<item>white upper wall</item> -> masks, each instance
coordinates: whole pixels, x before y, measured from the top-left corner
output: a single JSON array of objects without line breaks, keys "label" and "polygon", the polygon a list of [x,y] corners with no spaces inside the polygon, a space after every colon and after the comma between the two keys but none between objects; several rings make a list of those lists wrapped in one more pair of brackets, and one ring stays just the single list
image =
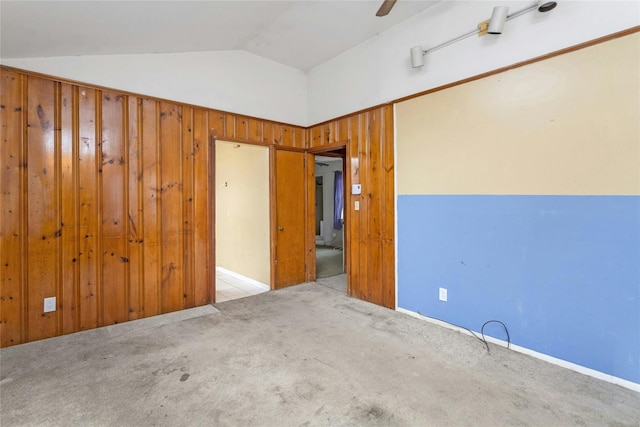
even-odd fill
[{"label": "white upper wall", "polygon": [[80,56],[62,57],[8,59],[2,58],[0,62],[5,65],[110,88],[266,119],[304,126],[307,122],[306,113],[306,73],[244,51],[215,51],[166,54]]},{"label": "white upper wall", "polygon": [[559,0],[556,9],[546,14],[531,12],[507,22],[501,36],[471,37],[427,55],[424,68],[414,69],[410,65],[409,48],[419,45],[428,48],[473,30],[478,23],[489,18],[495,5],[509,5],[511,13],[533,3],[529,1],[453,1],[445,0],[308,72],[304,72],[243,51],[221,51],[165,54],[88,56],[12,59],[0,58],[1,64],[107,87],[297,125],[310,125],[516,63],[636,26],[640,24],[640,4],[637,0],[619,1],[587,1]]},{"label": "white upper wall", "polygon": [[553,11],[546,13],[531,12],[506,22],[502,35],[473,36],[425,56],[425,66],[417,69],[411,68],[409,49],[420,44],[427,49],[473,30],[479,22],[489,19],[494,6],[507,5],[511,14],[534,2],[527,1],[444,1],[308,72],[307,99],[308,124],[314,124],[363,109],[516,63],[640,25],[640,4],[637,0],[623,1],[558,1],[558,6]]}]

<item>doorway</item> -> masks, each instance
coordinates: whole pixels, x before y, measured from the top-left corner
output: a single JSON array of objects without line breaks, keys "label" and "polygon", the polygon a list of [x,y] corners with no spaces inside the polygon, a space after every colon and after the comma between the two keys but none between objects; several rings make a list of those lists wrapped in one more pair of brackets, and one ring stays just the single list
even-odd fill
[{"label": "doorway", "polygon": [[269,152],[267,147],[216,140],[215,145],[215,220],[216,302],[222,302],[253,295],[268,291],[270,279],[269,172]]},{"label": "doorway", "polygon": [[345,173],[344,160],[340,152],[316,154],[314,160],[315,166],[314,170],[315,180],[315,244],[316,282],[340,290],[346,293],[347,289],[345,250]]}]

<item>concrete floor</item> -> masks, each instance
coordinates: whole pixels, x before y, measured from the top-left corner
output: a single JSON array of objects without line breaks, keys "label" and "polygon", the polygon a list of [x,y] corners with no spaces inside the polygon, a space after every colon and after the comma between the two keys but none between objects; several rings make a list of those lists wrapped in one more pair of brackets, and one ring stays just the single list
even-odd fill
[{"label": "concrete floor", "polygon": [[57,426],[81,425],[86,426],[344,426],[355,425],[378,426],[505,426],[638,425],[640,418],[640,394],[492,345],[490,354],[477,339],[346,296],[343,292],[313,283],[178,313],[3,349],[0,353],[0,423],[3,427],[18,425]]}]

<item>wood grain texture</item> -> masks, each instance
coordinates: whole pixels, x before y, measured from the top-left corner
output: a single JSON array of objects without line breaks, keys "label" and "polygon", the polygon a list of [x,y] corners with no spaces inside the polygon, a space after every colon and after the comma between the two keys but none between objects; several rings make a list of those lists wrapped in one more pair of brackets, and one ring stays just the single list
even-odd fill
[{"label": "wood grain texture", "polygon": [[316,266],[316,232],[315,228],[316,220],[316,196],[315,161],[315,156],[310,153],[305,153],[306,161],[306,174],[305,181],[306,185],[305,194],[306,225],[305,232],[305,262],[306,268],[305,281],[316,281]]},{"label": "wood grain texture", "polygon": [[[225,127],[227,121],[237,122],[234,117],[221,113],[104,90],[66,83],[3,68],[0,72],[0,118],[2,125],[0,186],[2,190],[1,225],[2,287],[0,291],[0,343],[2,347],[210,303],[213,299],[212,231],[209,214],[211,204],[209,144],[212,125]],[[43,313],[44,297],[57,297],[56,312]],[[261,125],[252,125],[253,138],[262,140]]]},{"label": "wood grain texture", "polygon": [[142,219],[143,215],[142,204],[143,191],[142,182],[143,171],[141,150],[142,136],[142,106],[140,98],[129,95],[126,107],[128,130],[128,146],[126,163],[128,167],[126,178],[127,182],[126,187],[128,195],[128,209],[126,221],[127,225],[127,257],[129,261],[126,266],[128,270],[129,287],[128,292],[128,316],[131,321],[143,317],[144,283],[143,245],[142,232]]},{"label": "wood grain texture", "polygon": [[61,105],[59,106],[61,114],[61,151],[60,155],[61,171],[61,190],[58,194],[61,199],[62,238],[58,249],[62,252],[61,261],[61,290],[60,288],[62,333],[69,333],[77,331],[79,327],[78,304],[79,275],[78,270],[79,265],[76,255],[78,251],[78,202],[77,198],[78,174],[77,160],[78,156],[78,138],[76,109],[77,99],[77,88],[67,84],[61,84]]},{"label": "wood grain texture", "polygon": [[98,218],[99,207],[98,192],[99,145],[97,143],[98,131],[96,125],[97,105],[97,91],[80,87],[78,97],[78,128],[79,142],[77,167],[78,171],[78,188],[77,193],[79,224],[77,261],[79,265],[79,326],[81,330],[94,328],[98,326],[98,271],[99,256],[97,244],[100,232]]},{"label": "wood grain texture", "polygon": [[160,196],[161,222],[162,260],[161,309],[163,313],[179,310],[183,307],[184,285],[183,232],[182,185],[182,107],[173,103],[161,102],[160,107],[160,157],[161,183],[159,192]]},{"label": "wood grain texture", "polygon": [[[348,243],[346,247],[347,270],[350,295],[390,308],[395,308],[394,177],[393,109],[391,105],[387,105],[318,125],[307,130],[308,140],[308,149],[312,151],[322,148],[328,148],[346,142],[347,158],[345,187],[349,189],[351,184],[362,184],[362,195],[347,195],[345,207],[349,209],[345,224],[345,232]],[[354,204],[359,201],[359,210],[355,211]]]},{"label": "wood grain texture", "polygon": [[305,264],[306,258],[305,251],[307,222],[305,197],[306,189],[305,158],[307,154],[299,152],[283,150],[276,150],[275,159],[275,179],[276,229],[272,232],[276,237],[276,264],[275,287],[280,288],[305,282]]},{"label": "wood grain texture", "polygon": [[[1,71],[0,116],[2,125],[0,186],[2,190],[0,254],[2,258],[2,287],[0,291],[0,343],[2,347],[211,303],[215,297],[213,206],[215,198],[212,187],[213,165],[212,138],[277,147],[301,157],[307,145],[308,131],[301,127],[185,105],[57,79],[4,67]],[[57,311],[43,313],[43,298],[56,296]]]},{"label": "wood grain texture", "polygon": [[210,284],[213,276],[213,267],[210,267],[211,252],[214,247],[211,237],[212,233],[209,220],[209,209],[213,204],[209,197],[209,176],[210,172],[209,163],[209,113],[205,110],[195,108],[193,116],[193,135],[192,152],[194,173],[193,174],[193,228],[194,232],[193,243],[193,256],[194,306],[200,306],[213,301]]},{"label": "wood grain texture", "polygon": [[124,101],[123,96],[108,92],[103,92],[101,102],[102,120],[101,145],[101,175],[102,187],[100,203],[102,207],[102,223],[100,229],[102,236],[102,252],[101,256],[102,268],[102,302],[103,324],[107,325],[122,322],[128,320],[128,301],[126,265],[129,261],[126,252],[126,222],[125,217],[127,208],[126,200],[125,175],[126,165],[125,158],[126,146],[123,133],[125,128],[123,107]]},{"label": "wood grain texture", "polygon": [[194,222],[195,224],[194,211],[194,140],[193,136],[194,120],[193,108],[184,108],[182,119],[182,178],[182,216],[183,242],[183,264],[184,274],[183,278],[184,286],[183,297],[184,299],[183,304],[186,309],[195,306],[194,266]]},{"label": "wood grain texture", "polygon": [[144,214],[142,223],[144,287],[143,296],[143,312],[145,317],[161,314],[160,298],[161,294],[161,244],[160,219],[160,200],[159,196],[160,178],[159,146],[157,142],[159,137],[159,102],[148,99],[142,99],[142,116],[143,120],[141,149],[143,174],[142,179],[142,209]]},{"label": "wood grain texture", "polygon": [[23,320],[23,307],[26,303],[25,286],[25,278],[23,274],[24,262],[22,255],[23,247],[23,226],[24,216],[22,211],[25,163],[23,153],[24,148],[23,129],[24,114],[23,95],[23,77],[16,73],[3,71],[0,75],[0,126],[2,133],[0,141],[0,156],[2,163],[0,174],[0,255],[2,261],[0,268],[1,275],[0,288],[0,346],[9,346],[23,341],[23,328],[27,326]]},{"label": "wood grain texture", "polygon": [[56,336],[57,312],[43,313],[44,297],[56,297],[57,271],[58,266],[57,251],[57,240],[61,237],[56,190],[55,168],[56,144],[54,132],[55,122],[56,82],[33,78],[29,78],[27,85],[28,96],[27,113],[27,188],[28,212],[22,213],[27,216],[27,258],[28,272],[27,276],[28,298],[28,340],[34,340]]}]

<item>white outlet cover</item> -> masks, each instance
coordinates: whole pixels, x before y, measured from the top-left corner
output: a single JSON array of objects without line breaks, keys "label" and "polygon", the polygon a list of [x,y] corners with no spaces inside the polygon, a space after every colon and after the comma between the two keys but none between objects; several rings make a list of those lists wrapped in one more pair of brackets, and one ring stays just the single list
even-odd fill
[{"label": "white outlet cover", "polygon": [[56,297],[47,297],[49,298],[44,298],[44,313],[57,311],[56,310]]},{"label": "white outlet cover", "polygon": [[448,293],[446,288],[439,288],[439,297],[440,301],[442,301],[447,302],[448,297]]}]

